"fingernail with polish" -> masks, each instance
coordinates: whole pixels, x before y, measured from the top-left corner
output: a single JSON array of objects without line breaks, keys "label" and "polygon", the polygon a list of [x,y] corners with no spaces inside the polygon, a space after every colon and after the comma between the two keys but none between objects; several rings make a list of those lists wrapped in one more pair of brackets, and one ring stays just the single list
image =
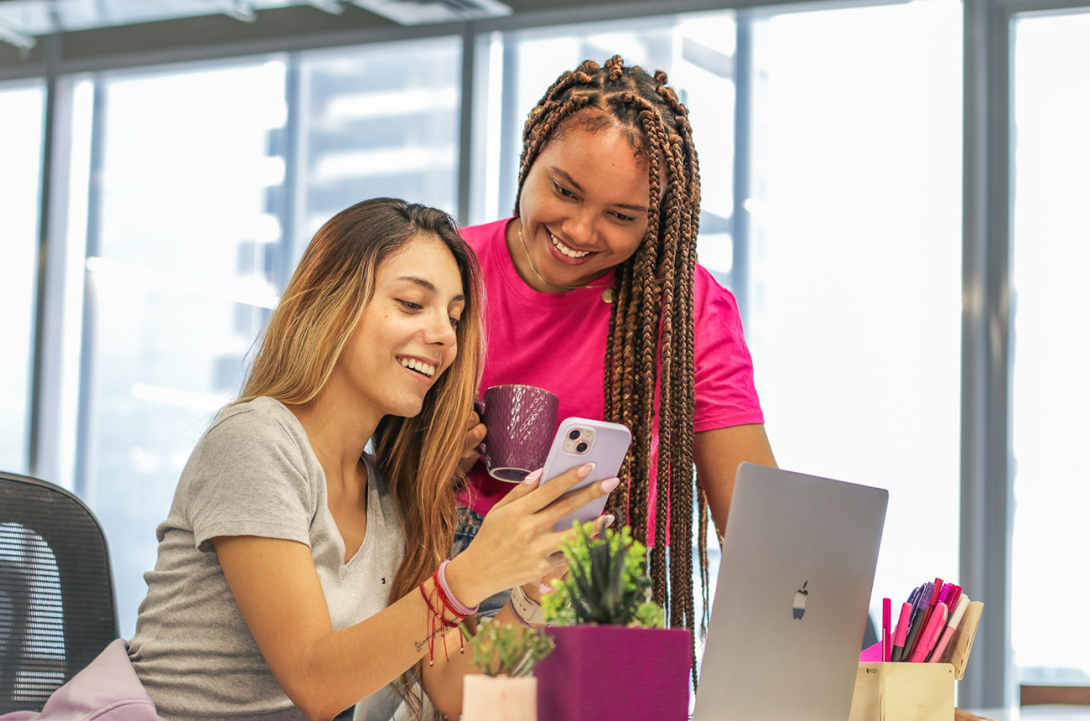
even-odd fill
[{"label": "fingernail with polish", "polygon": [[581,478],[585,478],[592,472],[595,467],[595,463],[588,463],[581,466],[577,469],[577,475]]},{"label": "fingernail with polish", "polygon": [[612,492],[613,490],[617,488],[620,482],[619,478],[615,477],[602,481],[601,486],[603,492],[608,493]]},{"label": "fingernail with polish", "polygon": [[538,480],[541,477],[543,469],[538,469],[529,473],[525,478],[523,482],[527,484],[531,484]]},{"label": "fingernail with polish", "polygon": [[554,589],[546,583],[542,582],[539,586],[539,591],[544,594],[552,591]]},{"label": "fingernail with polish", "polygon": [[603,528],[608,528],[615,522],[616,518],[614,514],[607,514],[603,516],[604,520]]}]

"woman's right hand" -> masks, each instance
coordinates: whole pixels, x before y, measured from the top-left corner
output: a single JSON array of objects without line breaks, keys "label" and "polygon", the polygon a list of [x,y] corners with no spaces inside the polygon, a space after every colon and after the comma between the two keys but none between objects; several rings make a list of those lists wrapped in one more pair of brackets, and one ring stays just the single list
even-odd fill
[{"label": "woman's right hand", "polygon": [[485,517],[477,536],[467,549],[456,557],[447,568],[447,579],[459,600],[470,607],[498,592],[544,578],[562,563],[563,557],[559,551],[561,541],[574,534],[573,530],[558,532],[553,530],[554,525],[579,508],[594,500],[608,495],[620,482],[614,478],[595,483],[566,495],[567,491],[587,477],[592,469],[592,463],[570,470],[541,485],[540,471],[536,471],[504,497]]}]

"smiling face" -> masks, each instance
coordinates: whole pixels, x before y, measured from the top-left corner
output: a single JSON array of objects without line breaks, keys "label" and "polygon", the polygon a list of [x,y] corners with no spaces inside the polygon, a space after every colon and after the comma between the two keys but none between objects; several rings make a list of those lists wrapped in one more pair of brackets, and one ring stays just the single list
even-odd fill
[{"label": "smiling face", "polygon": [[[612,124],[598,130],[590,130],[570,120],[563,135],[548,142],[533,164],[525,180],[519,202],[519,219],[509,225],[506,239],[509,252],[521,277],[534,289],[543,292],[560,292],[562,287],[588,284],[635,253],[648,227],[649,182],[647,161],[633,147],[628,130]],[[526,249],[518,237],[520,220]]]},{"label": "smiling face", "polygon": [[458,266],[450,250],[437,238],[418,234],[379,265],[376,271],[373,297],[364,309],[337,363],[326,387],[339,395],[349,394],[348,400],[369,415],[375,423],[384,415],[414,416],[420,412],[425,396],[441,375],[453,362],[457,354],[456,326],[465,306],[464,290]]}]

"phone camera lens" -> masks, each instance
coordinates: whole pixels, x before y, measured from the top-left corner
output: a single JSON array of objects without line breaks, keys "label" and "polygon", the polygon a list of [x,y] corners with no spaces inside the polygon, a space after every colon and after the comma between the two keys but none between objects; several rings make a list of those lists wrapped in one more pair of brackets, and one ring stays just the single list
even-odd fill
[{"label": "phone camera lens", "polygon": [[582,453],[586,452],[589,446],[586,442],[580,442],[576,447],[577,452]]},{"label": "phone camera lens", "polygon": [[580,435],[580,430],[574,429],[569,432],[568,437],[571,440],[576,440]]}]

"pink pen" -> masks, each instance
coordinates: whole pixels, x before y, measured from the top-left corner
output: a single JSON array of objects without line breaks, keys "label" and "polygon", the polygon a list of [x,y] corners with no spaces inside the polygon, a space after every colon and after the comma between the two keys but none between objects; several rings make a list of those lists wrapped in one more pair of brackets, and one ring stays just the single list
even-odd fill
[{"label": "pink pen", "polygon": [[883,652],[883,661],[887,663],[891,661],[891,636],[890,632],[891,620],[891,599],[883,598],[883,636],[882,640],[883,644],[882,648]]},{"label": "pink pen", "polygon": [[932,614],[915,652],[912,657],[912,662],[925,662],[929,653],[939,638],[948,616],[947,606],[943,603],[939,603]]},{"label": "pink pen", "polygon": [[913,610],[913,604],[909,602],[903,603],[893,640],[893,646],[891,654],[891,660],[894,656],[899,660],[903,649],[906,642],[906,638]]},{"label": "pink pen", "polygon": [[954,584],[952,592],[947,600],[948,609],[955,610],[957,607],[958,602],[962,593],[962,587]]},{"label": "pink pen", "polygon": [[951,615],[946,627],[940,639],[930,657],[929,662],[934,663],[939,662],[947,646],[951,640],[961,620],[970,601],[967,595],[960,594],[956,609]]}]

